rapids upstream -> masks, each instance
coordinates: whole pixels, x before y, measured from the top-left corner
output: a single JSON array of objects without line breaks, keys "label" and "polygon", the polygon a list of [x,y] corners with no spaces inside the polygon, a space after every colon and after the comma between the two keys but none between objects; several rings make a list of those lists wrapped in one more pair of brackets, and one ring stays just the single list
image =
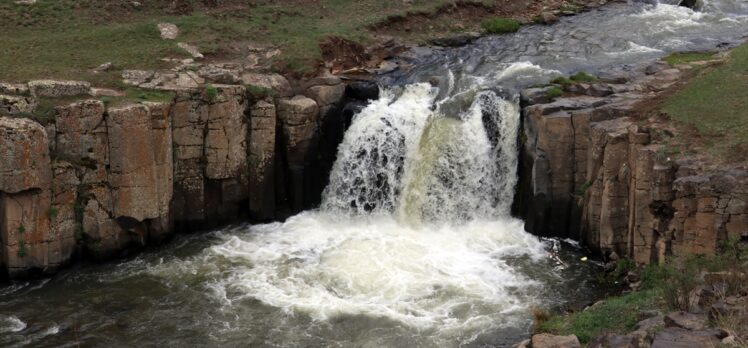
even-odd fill
[{"label": "rapids upstream", "polygon": [[[285,347],[308,346],[359,347],[509,346],[530,332],[532,307],[560,308],[576,300],[592,298],[598,291],[593,278],[597,265],[580,262],[575,243],[539,239],[523,231],[523,222],[508,215],[517,179],[517,136],[520,124],[517,90],[578,69],[593,73],[607,67],[641,62],[677,51],[704,50],[737,44],[748,34],[748,2],[739,0],[705,0],[698,11],[666,4],[620,3],[564,19],[552,26],[529,26],[512,35],[487,37],[463,48],[436,50],[415,49],[406,60],[411,67],[382,76],[383,95],[356,115],[343,141],[320,207],[293,217],[282,223],[231,226],[203,235],[181,236],[167,246],[118,263],[77,266],[47,280],[15,283],[0,289],[0,346],[232,346]],[[437,88],[427,83],[437,77]],[[548,258],[550,250],[560,258]]]}]

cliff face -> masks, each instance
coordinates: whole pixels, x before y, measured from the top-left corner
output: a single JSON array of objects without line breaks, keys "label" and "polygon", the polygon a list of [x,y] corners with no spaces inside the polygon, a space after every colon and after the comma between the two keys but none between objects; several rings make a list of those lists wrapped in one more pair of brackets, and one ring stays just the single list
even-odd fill
[{"label": "cliff face", "polygon": [[609,255],[613,253],[631,258],[641,264],[665,261],[670,255],[715,254],[721,241],[748,238],[748,172],[743,168],[722,168],[710,169],[707,163],[689,159],[673,160],[668,155],[667,129],[637,116],[641,105],[649,102],[682,78],[683,72],[656,64],[626,71],[614,71],[604,75],[609,83],[599,82],[572,86],[575,96],[549,101],[540,90],[524,91],[524,142],[521,150],[520,185],[514,211],[526,218],[528,231],[541,235],[567,237],[581,240],[594,250]]},{"label": "cliff face", "polygon": [[249,217],[256,221],[281,219],[317,204],[335,154],[320,151],[335,151],[344,131],[344,122],[325,122],[339,117],[346,87],[338,79],[334,85],[310,86],[309,91],[326,92],[333,87],[336,94],[325,94],[317,100],[300,95],[292,98],[264,98],[257,100],[241,86],[215,85],[216,94],[196,89],[177,90],[173,102],[149,102],[109,108],[97,100],[85,100],[55,108],[53,121],[45,126],[26,118],[0,117],[0,269],[6,269],[11,277],[22,276],[33,270],[52,273],[78,255],[101,259],[118,255],[125,251],[164,240],[177,231],[211,227],[228,221]]}]

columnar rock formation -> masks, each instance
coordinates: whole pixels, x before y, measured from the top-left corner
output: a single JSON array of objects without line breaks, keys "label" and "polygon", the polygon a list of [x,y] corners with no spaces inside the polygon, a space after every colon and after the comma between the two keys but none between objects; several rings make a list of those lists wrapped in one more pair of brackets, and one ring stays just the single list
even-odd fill
[{"label": "columnar rock formation", "polygon": [[[278,98],[255,98],[241,85],[215,85],[210,89],[177,89],[174,100],[167,102],[146,102],[110,107],[98,100],[84,100],[55,108],[54,118],[46,125],[19,116],[23,108],[34,103],[37,95],[29,90],[38,90],[50,95],[72,88],[87,88],[75,83],[52,82],[33,83],[15,97],[7,87],[2,91],[15,109],[5,112],[17,116],[0,117],[0,271],[6,269],[11,277],[22,276],[33,270],[51,273],[78,255],[96,258],[115,256],[133,247],[140,247],[163,240],[179,230],[192,230],[247,217],[261,221],[283,218],[318,203],[322,184],[318,178],[326,178],[331,166],[317,160],[321,157],[334,157],[334,153],[319,155],[318,144],[322,138],[341,139],[344,128],[323,126],[318,101],[302,96]],[[332,96],[320,92],[323,110],[334,115],[341,108],[343,92]],[[310,87],[315,92],[330,87],[345,91],[345,86],[338,80],[334,86]],[[336,151],[336,145],[325,150]]]},{"label": "columnar rock formation", "polygon": [[580,239],[593,249],[604,253],[630,257],[638,263],[663,262],[669,255],[715,254],[721,241],[748,238],[748,173],[745,169],[709,170],[704,164],[694,160],[674,160],[668,157],[666,135],[669,131],[635,117],[641,103],[656,96],[681,78],[682,72],[657,63],[648,67],[642,66],[625,74],[615,71],[606,75],[608,83],[580,84],[571,88],[575,95],[550,101],[542,89],[530,89],[523,92],[525,122],[520,172],[521,182],[515,210],[527,219],[526,229],[537,234]]}]

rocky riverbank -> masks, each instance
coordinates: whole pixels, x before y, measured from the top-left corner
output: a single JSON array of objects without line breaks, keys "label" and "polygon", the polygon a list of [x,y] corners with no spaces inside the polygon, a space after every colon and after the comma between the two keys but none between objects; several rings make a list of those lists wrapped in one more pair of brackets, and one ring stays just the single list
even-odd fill
[{"label": "rocky riverbank", "polygon": [[714,255],[721,241],[747,239],[748,234],[748,173],[744,163],[715,164],[713,160],[671,146],[672,140],[680,135],[673,124],[658,114],[650,112],[660,99],[687,81],[700,67],[721,63],[720,59],[673,66],[663,61],[624,67],[599,73],[599,77],[580,82],[561,80],[559,85],[525,90],[523,96],[524,135],[522,139],[519,192],[515,204],[515,212],[527,220],[526,230],[538,235],[572,238],[583,242],[606,258],[627,257],[639,264],[665,262],[672,255]]},{"label": "rocky riverbank", "polygon": [[[79,256],[101,259],[108,258],[164,240],[177,231],[191,231],[250,217],[255,221],[269,221],[283,218],[317,205],[347,123],[342,106],[362,93],[333,76],[306,81],[294,88],[282,77],[275,75],[287,88],[275,97],[257,95],[255,90],[241,85],[212,85],[196,88],[174,88],[173,99],[157,102],[126,103],[114,106],[92,97],[79,97],[93,91],[87,83],[64,81],[33,81],[26,84],[2,85],[2,106],[11,116],[0,117],[0,229],[2,238],[0,264],[13,278],[38,272],[50,274]],[[45,125],[28,118],[26,105],[35,105],[40,98],[69,98],[80,100],[56,106]]]}]

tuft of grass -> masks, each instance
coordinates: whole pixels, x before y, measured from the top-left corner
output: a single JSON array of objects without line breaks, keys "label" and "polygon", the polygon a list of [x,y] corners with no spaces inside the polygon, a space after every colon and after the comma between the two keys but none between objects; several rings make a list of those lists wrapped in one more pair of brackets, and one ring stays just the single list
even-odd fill
[{"label": "tuft of grass", "polygon": [[711,142],[715,144],[712,153],[717,159],[728,161],[743,161],[745,152],[740,150],[748,150],[748,81],[748,44],[744,44],[731,52],[725,64],[708,69],[694,78],[682,89],[667,99],[663,104],[662,111],[678,124],[694,129],[703,140],[707,143]]},{"label": "tuft of grass", "polygon": [[218,89],[214,86],[209,84],[205,86],[205,95],[208,101],[213,102],[211,101],[215,101],[218,96]]},{"label": "tuft of grass", "polygon": [[515,32],[519,30],[521,25],[519,21],[509,18],[504,18],[500,17],[486,20],[481,23],[481,27],[489,34],[497,34],[510,33]]},{"label": "tuft of grass", "polygon": [[594,76],[587,73],[583,71],[581,71],[569,77],[570,80],[576,82],[592,82],[597,80],[597,77]]},{"label": "tuft of grass", "polygon": [[18,235],[22,235],[24,234],[26,230],[24,225],[22,224],[20,225],[19,225],[16,231]]},{"label": "tuft of grass", "polygon": [[256,99],[260,99],[264,98],[268,96],[273,96],[274,91],[271,89],[259,86],[251,85],[245,85],[245,88],[247,92],[252,98]]},{"label": "tuft of grass", "polygon": [[714,58],[715,52],[686,52],[684,53],[675,53],[671,54],[663,59],[671,66],[674,66],[682,64],[687,64],[692,62],[699,61],[709,60]]},{"label": "tuft of grass", "polygon": [[19,258],[23,258],[24,257],[27,255],[27,251],[26,244],[25,240],[21,239],[20,241],[19,239],[18,246],[17,255]]},{"label": "tuft of grass", "polygon": [[560,87],[554,86],[546,91],[546,97],[548,97],[550,99],[554,99],[559,97],[563,95],[563,91]]},{"label": "tuft of grass", "polygon": [[632,330],[638,321],[639,312],[643,310],[649,310],[662,307],[661,292],[656,288],[642,291],[630,293],[619,297],[609,298],[605,302],[582,311],[565,316],[556,316],[538,325],[538,331],[561,335],[575,334],[583,344],[603,334],[625,332]]},{"label": "tuft of grass", "polygon": [[574,82],[568,78],[563,76],[559,76],[550,81],[550,83],[558,85],[564,86],[564,87],[572,84]]},{"label": "tuft of grass", "polygon": [[53,207],[48,208],[47,213],[48,217],[53,218],[57,216],[59,212],[59,210],[57,207]]}]

